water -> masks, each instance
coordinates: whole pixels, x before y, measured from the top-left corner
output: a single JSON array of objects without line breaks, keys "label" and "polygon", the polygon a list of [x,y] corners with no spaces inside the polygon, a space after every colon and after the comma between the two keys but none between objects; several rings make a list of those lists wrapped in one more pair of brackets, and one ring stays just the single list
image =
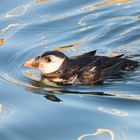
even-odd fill
[{"label": "water", "polygon": [[98,54],[107,55],[125,54],[126,57],[139,61],[140,59],[140,4],[139,0],[93,0],[78,0],[74,1],[68,0],[38,0],[34,1],[28,0],[1,0],[0,13],[0,100],[0,139],[5,140],[92,140],[97,140],[101,139],[108,140],[138,140],[140,136],[139,112],[140,100],[140,67],[131,72],[128,72],[117,78],[106,80],[103,85],[95,86],[67,86],[57,87],[53,85],[40,84],[40,75],[38,70],[31,70],[22,66],[27,60],[48,50],[60,50],[69,56],[80,54],[92,50],[96,49]]}]

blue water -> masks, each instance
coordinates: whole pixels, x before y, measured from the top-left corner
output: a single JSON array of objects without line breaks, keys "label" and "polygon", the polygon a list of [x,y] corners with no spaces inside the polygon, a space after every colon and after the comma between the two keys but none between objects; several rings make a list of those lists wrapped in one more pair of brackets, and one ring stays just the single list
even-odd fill
[{"label": "blue water", "polygon": [[58,87],[54,85],[45,84],[40,82],[40,74],[38,70],[32,70],[24,67],[23,64],[29,59],[35,56],[39,55],[48,50],[62,50],[66,55],[71,56],[97,49],[97,54],[110,56],[124,53],[125,57],[134,60],[140,61],[140,4],[139,0],[72,0],[26,0],[1,0],[0,13],[0,139],[3,140],[100,140],[139,140],[140,134],[140,126],[139,122],[140,114],[139,108],[140,104],[140,66],[133,71],[124,73],[122,76],[111,79],[107,79],[102,85],[94,86],[64,86]]}]

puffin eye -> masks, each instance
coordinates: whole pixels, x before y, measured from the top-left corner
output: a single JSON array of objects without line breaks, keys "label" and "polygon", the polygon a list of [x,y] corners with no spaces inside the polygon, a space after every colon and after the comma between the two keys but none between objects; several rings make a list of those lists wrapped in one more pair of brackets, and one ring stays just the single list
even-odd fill
[{"label": "puffin eye", "polygon": [[51,58],[50,60],[49,56],[46,60],[47,62],[51,62]]}]

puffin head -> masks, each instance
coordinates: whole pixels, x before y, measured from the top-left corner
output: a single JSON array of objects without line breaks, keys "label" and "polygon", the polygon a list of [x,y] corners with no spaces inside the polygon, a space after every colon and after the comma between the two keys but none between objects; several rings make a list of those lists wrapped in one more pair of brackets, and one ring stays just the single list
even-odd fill
[{"label": "puffin head", "polygon": [[27,62],[23,65],[29,68],[39,68],[39,69],[43,74],[47,74],[52,73],[56,71],[61,67],[63,63],[67,58],[67,56],[66,55],[59,51],[48,51],[44,53],[40,56],[38,56],[27,61]]}]

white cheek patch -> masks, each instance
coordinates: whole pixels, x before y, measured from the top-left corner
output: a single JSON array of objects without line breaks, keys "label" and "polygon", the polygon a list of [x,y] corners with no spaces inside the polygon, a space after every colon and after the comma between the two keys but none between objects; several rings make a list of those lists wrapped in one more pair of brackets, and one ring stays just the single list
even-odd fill
[{"label": "white cheek patch", "polygon": [[57,71],[60,67],[64,61],[65,58],[55,57],[57,56],[51,56],[51,59],[52,61],[44,64],[43,67],[42,71],[41,69],[40,69],[42,72],[48,74],[46,73],[51,73]]}]

